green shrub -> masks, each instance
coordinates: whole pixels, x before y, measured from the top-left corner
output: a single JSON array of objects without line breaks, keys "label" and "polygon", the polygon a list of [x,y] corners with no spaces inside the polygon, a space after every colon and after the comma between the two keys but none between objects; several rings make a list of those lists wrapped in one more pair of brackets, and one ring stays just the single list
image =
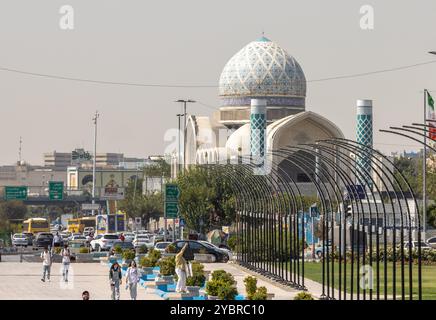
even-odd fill
[{"label": "green shrub", "polygon": [[117,245],[114,247],[114,250],[115,254],[122,254],[123,252],[123,250],[121,246]]},{"label": "green shrub", "polygon": [[79,249],[79,253],[80,253],[84,254],[89,253],[89,248],[87,247],[82,247]]},{"label": "green shrub", "polygon": [[257,287],[257,280],[256,278],[251,276],[247,276],[244,280],[245,287],[247,295],[248,300],[252,300],[252,296],[256,293]]},{"label": "green shrub", "polygon": [[227,244],[233,252],[234,251],[235,251],[237,246],[238,238],[237,236],[233,235],[232,237],[231,235],[227,241]]},{"label": "green shrub", "polygon": [[125,260],[133,260],[135,257],[135,252],[133,250],[127,249],[129,250],[124,250],[122,254],[122,258]]},{"label": "green shrub", "polygon": [[147,246],[145,245],[141,245],[138,250],[138,253],[141,254],[147,254],[148,250]]},{"label": "green shrub", "polygon": [[218,296],[218,292],[219,288],[222,284],[220,281],[216,280],[209,280],[206,284],[206,293],[211,296]]},{"label": "green shrub", "polygon": [[60,247],[55,247],[54,250],[55,255],[56,254],[60,254],[62,250],[62,248]]},{"label": "green shrub", "polygon": [[217,280],[221,281],[225,283],[229,283],[231,285],[236,285],[236,282],[232,274],[229,273],[223,270],[216,270],[212,272],[212,280]]},{"label": "green shrub", "polygon": [[176,249],[175,245],[171,244],[167,246],[165,250],[166,253],[176,253]]},{"label": "green shrub", "polygon": [[152,248],[153,249],[150,249],[148,253],[148,256],[152,261],[155,266],[161,257],[161,255],[160,251],[157,250]]},{"label": "green shrub", "polygon": [[267,300],[267,298],[268,296],[266,287],[262,286],[258,288],[257,288],[256,292],[253,294],[250,300]]},{"label": "green shrub", "polygon": [[187,276],[186,285],[191,286],[196,286],[203,287],[206,280],[206,278],[204,272],[204,265],[196,261],[192,262],[192,276],[188,277]]},{"label": "green shrub", "polygon": [[142,267],[155,267],[155,263],[154,265],[153,262],[149,257],[145,256],[141,258],[139,262],[139,266]]},{"label": "green shrub", "polygon": [[313,296],[309,293],[303,291],[303,292],[298,293],[294,298],[294,300],[314,300]]},{"label": "green shrub", "polygon": [[224,283],[220,283],[220,281],[217,281],[221,284],[218,287],[218,295],[219,299],[224,300],[234,300],[236,296],[238,294],[237,290],[235,286],[231,284],[226,282]]},{"label": "green shrub", "polygon": [[175,275],[175,257],[168,257],[161,259],[157,264],[160,268],[160,274],[164,276]]}]

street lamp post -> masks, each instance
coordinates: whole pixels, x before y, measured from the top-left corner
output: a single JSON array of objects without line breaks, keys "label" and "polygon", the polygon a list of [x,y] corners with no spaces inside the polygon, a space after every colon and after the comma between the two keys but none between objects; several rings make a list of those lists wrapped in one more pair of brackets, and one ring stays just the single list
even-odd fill
[{"label": "street lamp post", "polygon": [[[92,203],[94,206],[95,202],[95,194],[96,174],[96,158],[97,138],[97,124],[99,116],[99,115],[98,111],[96,111],[93,119],[92,119],[94,122],[94,148],[93,167],[93,172],[92,191]],[[95,213],[94,209],[92,209],[92,210],[92,214],[94,217]]]},{"label": "street lamp post", "polygon": [[[190,99],[180,99],[175,101],[176,102],[183,103],[183,110],[184,122],[184,126],[183,133],[184,131],[183,138],[184,141],[183,146],[183,168],[185,167],[186,163],[186,138],[187,118],[187,103],[194,103],[197,101]],[[180,132],[180,127],[179,130]]]}]

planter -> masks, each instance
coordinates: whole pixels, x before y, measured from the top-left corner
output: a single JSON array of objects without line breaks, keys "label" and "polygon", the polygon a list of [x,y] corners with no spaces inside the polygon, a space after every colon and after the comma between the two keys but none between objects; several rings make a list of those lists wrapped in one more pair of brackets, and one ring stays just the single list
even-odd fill
[{"label": "planter", "polygon": [[199,296],[200,294],[200,287],[198,286],[188,286],[186,287],[188,292],[188,293],[194,296]]},{"label": "planter", "polygon": [[129,266],[132,261],[132,259],[123,259],[122,264],[124,266]]},{"label": "planter", "polygon": [[172,275],[168,275],[170,276],[161,276],[161,279],[170,284],[174,283],[174,276]]},{"label": "planter", "polygon": [[267,293],[267,300],[273,300],[273,299],[275,296],[275,294],[273,293]]},{"label": "planter", "polygon": [[208,295],[207,298],[207,300],[219,300],[218,296],[216,296]]},{"label": "planter", "polygon": [[89,253],[79,253],[77,254],[76,255],[76,262],[93,262],[94,260],[93,254]]},{"label": "planter", "polygon": [[216,261],[216,257],[214,255],[210,254],[205,254],[195,253],[194,256],[194,260],[200,262],[204,263],[208,263],[215,262]]},{"label": "planter", "polygon": [[143,275],[146,275],[153,274],[153,267],[141,267],[141,271]]}]

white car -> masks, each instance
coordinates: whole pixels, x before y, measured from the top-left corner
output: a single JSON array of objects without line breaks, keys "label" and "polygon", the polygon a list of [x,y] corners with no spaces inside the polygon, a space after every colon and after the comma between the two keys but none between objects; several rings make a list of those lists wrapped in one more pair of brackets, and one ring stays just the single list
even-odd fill
[{"label": "white car", "polygon": [[133,244],[135,248],[141,247],[143,245],[147,246],[149,249],[154,247],[153,243],[149,236],[147,235],[138,234],[133,241]]},{"label": "white car", "polygon": [[161,252],[161,253],[165,253],[165,249],[172,243],[170,242],[165,242],[161,241],[163,242],[159,242],[155,244],[154,249],[155,249]]},{"label": "white car", "polygon": [[105,251],[110,250],[110,249],[115,242],[119,240],[119,238],[117,234],[105,234],[103,235],[97,235],[95,239],[91,241],[90,246],[91,244],[91,249],[94,251]]},{"label": "white car", "polygon": [[75,243],[83,242],[84,244],[87,243],[87,237],[86,237],[82,235],[73,235],[69,241],[72,242],[77,242]]},{"label": "white car", "polygon": [[94,233],[94,228],[92,227],[85,227],[83,233],[84,236],[88,236],[90,233]]},{"label": "white car", "polygon": [[12,242],[13,246],[22,246],[27,247],[28,243],[28,239],[27,236],[21,233],[15,233],[12,238]]},{"label": "white car", "polygon": [[427,240],[428,245],[433,248],[436,249],[436,236],[434,237],[432,237]]},{"label": "white car", "polygon": [[130,232],[126,232],[125,234],[124,232],[125,241],[132,242],[135,238],[135,234]]}]

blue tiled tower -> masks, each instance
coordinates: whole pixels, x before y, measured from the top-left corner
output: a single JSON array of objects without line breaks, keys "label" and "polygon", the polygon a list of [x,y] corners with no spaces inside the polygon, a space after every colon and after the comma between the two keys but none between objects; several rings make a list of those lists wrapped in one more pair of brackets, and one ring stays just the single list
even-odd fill
[{"label": "blue tiled tower", "polygon": [[267,116],[266,111],[266,99],[251,99],[250,127],[250,152],[254,163],[258,165],[262,165],[264,164],[266,145],[266,125],[267,121],[266,116]]},{"label": "blue tiled tower", "polygon": [[[373,121],[372,104],[372,100],[357,100],[357,122],[356,141],[369,147],[373,148]],[[362,177],[363,182],[360,183],[368,185],[366,186],[372,189],[372,184],[370,180],[371,174],[371,155],[363,152],[357,152],[356,157],[356,162],[359,166],[365,168],[369,173]]]}]

